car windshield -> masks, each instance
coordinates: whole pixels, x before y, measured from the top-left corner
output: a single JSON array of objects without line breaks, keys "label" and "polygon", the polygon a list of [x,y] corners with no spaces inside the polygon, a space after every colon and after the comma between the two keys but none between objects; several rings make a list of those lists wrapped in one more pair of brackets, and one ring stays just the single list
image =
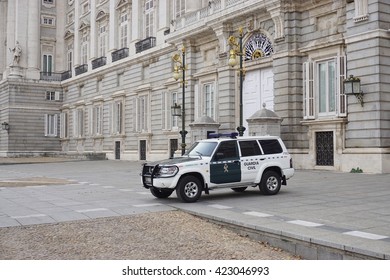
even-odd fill
[{"label": "car windshield", "polygon": [[186,155],[191,156],[211,156],[214,150],[217,145],[217,142],[195,142],[189,149],[186,153]]}]

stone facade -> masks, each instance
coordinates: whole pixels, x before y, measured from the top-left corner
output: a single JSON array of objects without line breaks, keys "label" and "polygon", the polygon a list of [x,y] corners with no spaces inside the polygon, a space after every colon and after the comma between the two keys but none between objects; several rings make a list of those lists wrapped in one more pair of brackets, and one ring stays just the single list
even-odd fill
[{"label": "stone facade", "polygon": [[[233,132],[239,124],[240,107],[238,70],[229,66],[229,35],[239,36],[238,30],[242,26],[244,54],[243,110],[249,117],[261,109],[263,102],[281,118],[280,134],[292,154],[295,168],[345,171],[360,167],[364,172],[385,173],[390,172],[390,126],[389,122],[390,100],[390,44],[390,3],[382,0],[313,1],[247,0],[183,1],[153,0],[21,0],[13,1],[1,0],[0,5],[0,39],[7,44],[0,44],[0,123],[7,122],[11,129],[7,131],[0,130],[0,156],[32,155],[46,153],[66,153],[70,155],[104,153],[110,159],[141,160],[157,160],[171,156],[179,146],[182,118],[170,115],[173,103],[182,104],[182,81],[173,79],[174,63],[171,57],[184,49],[185,59],[185,126],[188,133],[186,139],[187,147],[197,137],[200,130],[206,136],[209,128],[199,126],[197,121],[206,116],[214,131]],[[344,95],[343,80],[351,74],[360,78],[364,95],[363,107],[355,97]],[[13,51],[17,41],[22,49],[19,62],[13,62]],[[195,123],[196,131],[192,132]]]}]

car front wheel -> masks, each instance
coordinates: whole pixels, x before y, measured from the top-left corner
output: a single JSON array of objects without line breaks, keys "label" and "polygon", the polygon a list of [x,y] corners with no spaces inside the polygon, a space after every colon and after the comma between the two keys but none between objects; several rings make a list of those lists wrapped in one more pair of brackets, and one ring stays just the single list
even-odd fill
[{"label": "car front wheel", "polygon": [[200,198],[202,190],[203,189],[200,180],[194,176],[188,176],[181,178],[177,186],[176,191],[178,198],[184,202],[195,202]]},{"label": "car front wheel", "polygon": [[274,195],[278,193],[281,187],[281,178],[279,174],[277,172],[273,171],[266,171],[263,175],[259,187],[261,192],[266,195]]}]

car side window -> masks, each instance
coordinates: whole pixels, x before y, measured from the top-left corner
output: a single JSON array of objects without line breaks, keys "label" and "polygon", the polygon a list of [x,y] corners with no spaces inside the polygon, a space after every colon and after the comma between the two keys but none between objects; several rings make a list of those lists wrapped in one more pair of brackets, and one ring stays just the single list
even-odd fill
[{"label": "car side window", "polygon": [[244,157],[260,155],[262,154],[259,146],[257,141],[255,140],[250,140],[248,141],[239,141],[239,144],[241,152],[241,156]]},{"label": "car side window", "polygon": [[273,139],[269,140],[259,140],[261,146],[263,150],[264,154],[275,154],[282,153],[283,151],[283,149],[277,139]]},{"label": "car side window", "polygon": [[213,160],[214,161],[232,160],[235,159],[239,158],[236,141],[224,141],[220,143],[214,155]]}]

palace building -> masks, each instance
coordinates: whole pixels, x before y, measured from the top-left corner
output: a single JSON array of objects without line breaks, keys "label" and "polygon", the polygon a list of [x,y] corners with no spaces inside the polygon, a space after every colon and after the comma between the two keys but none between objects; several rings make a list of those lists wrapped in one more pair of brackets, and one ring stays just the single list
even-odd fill
[{"label": "palace building", "polygon": [[390,173],[390,2],[383,0],[155,0],[0,0],[0,157],[55,155],[81,156],[102,155],[113,160],[157,160],[170,157],[212,132],[230,132],[245,126],[244,136],[267,132],[262,124],[277,119],[277,130],[292,155],[295,168],[342,171],[361,170],[366,173]]}]

